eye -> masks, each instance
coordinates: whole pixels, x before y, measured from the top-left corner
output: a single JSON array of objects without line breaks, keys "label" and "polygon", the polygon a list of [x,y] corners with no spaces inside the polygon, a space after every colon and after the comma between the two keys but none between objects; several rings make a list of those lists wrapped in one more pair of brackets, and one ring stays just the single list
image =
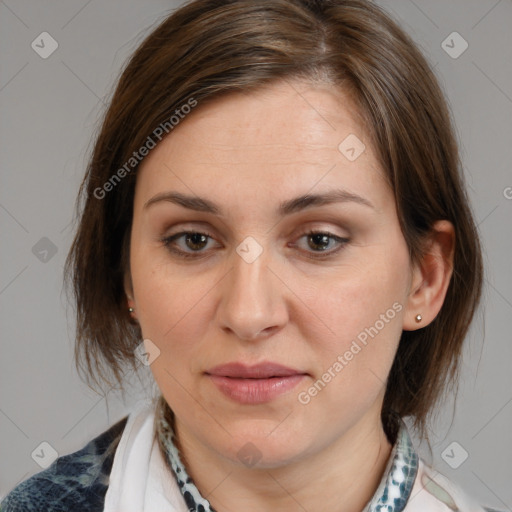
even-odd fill
[{"label": "eye", "polygon": [[[327,231],[317,231],[311,230],[300,237],[300,239],[307,237],[308,246],[316,249],[320,247],[320,250],[314,250],[312,255],[308,255],[307,257],[314,258],[324,258],[332,256],[339,251],[349,242],[348,238],[341,237]],[[330,250],[329,251],[329,246],[332,241],[335,248]]]},{"label": "eye", "polygon": [[[205,256],[208,251],[202,250],[208,245],[208,239],[213,239],[212,235],[206,232],[184,231],[166,237],[161,240],[168,250],[180,257],[187,258],[199,258]],[[307,237],[309,247],[316,249],[312,251],[304,251],[312,253],[308,258],[325,258],[333,255],[343,248],[349,242],[349,238],[340,237],[327,231],[308,231],[302,235],[298,240]],[[188,252],[183,248],[177,248],[177,242],[182,238],[186,248],[192,251]],[[336,246],[334,249],[329,250],[329,244]]]},{"label": "eye", "polygon": [[[213,239],[212,235],[209,233],[190,231],[180,232],[164,238],[162,240],[165,246],[172,252],[181,257],[187,258],[200,257],[204,254],[197,254],[206,251],[201,251],[207,243],[209,239]],[[185,245],[192,249],[192,253],[189,253],[181,249],[175,247],[176,241],[184,237]]]}]

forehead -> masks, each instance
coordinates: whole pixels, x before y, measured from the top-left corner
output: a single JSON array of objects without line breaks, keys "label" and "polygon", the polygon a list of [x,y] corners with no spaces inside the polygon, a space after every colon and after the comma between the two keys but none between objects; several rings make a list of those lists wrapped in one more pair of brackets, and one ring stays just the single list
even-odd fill
[{"label": "forehead", "polygon": [[286,189],[290,193],[304,193],[313,188],[319,193],[323,187],[344,186],[356,193],[370,192],[372,188],[385,186],[385,181],[355,106],[348,96],[338,89],[327,85],[320,86],[298,81],[283,81],[254,91],[230,93],[203,104],[199,103],[145,159],[139,169],[137,181],[137,195],[146,197],[159,192],[166,187],[200,195],[224,194],[228,192],[261,191],[266,194],[275,194]]}]

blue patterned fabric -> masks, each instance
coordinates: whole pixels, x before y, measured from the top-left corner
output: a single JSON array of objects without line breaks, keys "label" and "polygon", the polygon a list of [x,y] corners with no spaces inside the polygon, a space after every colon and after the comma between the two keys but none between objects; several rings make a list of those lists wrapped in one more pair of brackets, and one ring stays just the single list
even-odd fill
[{"label": "blue patterned fabric", "polygon": [[21,483],[10,492],[0,504],[0,512],[98,512],[103,511],[105,495],[108,487],[109,479],[115,452],[128,418],[128,415],[87,444],[84,448],[71,454],[59,457],[46,469],[34,475]]},{"label": "blue patterned fabric", "polygon": [[406,506],[412,490],[418,471],[419,458],[410,439],[406,426],[400,419],[400,428],[387,466],[384,474],[386,475],[379,486],[368,506],[367,511],[383,512],[386,511],[401,512]]}]

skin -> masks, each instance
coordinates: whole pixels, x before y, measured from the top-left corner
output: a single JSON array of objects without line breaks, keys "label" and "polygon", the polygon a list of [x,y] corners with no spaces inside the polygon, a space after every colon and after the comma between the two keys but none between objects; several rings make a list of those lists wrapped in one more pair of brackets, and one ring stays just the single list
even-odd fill
[{"label": "skin", "polygon": [[[394,198],[349,97],[331,86],[296,81],[277,83],[249,94],[234,93],[195,108],[143,161],[137,177],[130,255],[130,272],[125,281],[128,303],[144,334],[161,352],[150,367],[158,386],[176,416],[176,430],[183,461],[202,495],[219,511],[331,510],[360,511],[374,494],[392,449],[379,420],[386,382],[403,329],[418,329],[432,321],[441,307],[451,275],[453,227],[444,220],[433,226],[430,248],[422,261],[412,265],[396,214]],[[269,360],[300,370],[308,375],[292,390],[265,404],[241,405],[223,395],[204,372],[214,366],[236,360],[250,365]],[[299,393],[306,391],[346,352],[362,330],[375,324],[395,303],[402,307],[332,380],[305,405],[298,400]],[[280,202],[307,193],[319,193],[340,187],[369,201],[372,207],[351,201],[312,207],[284,217],[275,214]],[[169,190],[204,197],[222,206],[223,216],[189,210],[163,199],[145,207],[150,199]],[[185,259],[171,252],[161,239],[183,231],[209,233],[212,238],[189,240],[183,235],[171,246],[201,257]],[[356,161],[349,161],[337,147],[351,133],[367,145]],[[256,240],[263,252],[249,264],[235,250],[249,236]],[[250,467],[236,454],[248,443],[253,443],[260,460]],[[344,244],[308,238],[309,228],[349,239]],[[424,317],[420,325],[413,319],[419,312]],[[330,251],[331,256],[314,259]]]}]

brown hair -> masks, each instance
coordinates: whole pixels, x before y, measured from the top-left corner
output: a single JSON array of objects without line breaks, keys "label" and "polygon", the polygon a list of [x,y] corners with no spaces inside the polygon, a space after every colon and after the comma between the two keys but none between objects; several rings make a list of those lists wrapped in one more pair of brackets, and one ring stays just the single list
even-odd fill
[{"label": "brown hair", "polygon": [[424,434],[427,415],[449,385],[455,383],[462,344],[480,298],[483,272],[480,243],[463,184],[457,146],[447,105],[432,70],[411,39],[374,2],[359,0],[195,0],[179,8],[150,33],[134,53],[121,76],[99,132],[79,196],[80,223],[66,263],[66,277],[71,280],[77,305],[77,337],[74,357],[79,372],[84,367],[88,382],[109,382],[107,376],[111,371],[122,388],[122,364],[128,363],[137,368],[133,350],[141,341],[139,327],[129,321],[123,282],[127,262],[137,163],[130,160],[160,125],[164,126],[191,98],[199,105],[230,91],[247,91],[282,78],[324,79],[350,93],[365,122],[367,132],[394,193],[400,224],[413,261],[421,256],[422,242],[435,221],[445,218],[454,224],[456,239],[452,279],[441,311],[430,325],[415,331],[403,332],[387,384],[382,414],[384,423],[392,412],[411,417]]}]

